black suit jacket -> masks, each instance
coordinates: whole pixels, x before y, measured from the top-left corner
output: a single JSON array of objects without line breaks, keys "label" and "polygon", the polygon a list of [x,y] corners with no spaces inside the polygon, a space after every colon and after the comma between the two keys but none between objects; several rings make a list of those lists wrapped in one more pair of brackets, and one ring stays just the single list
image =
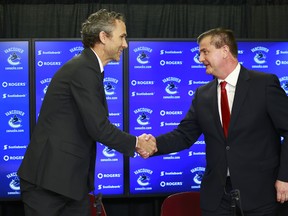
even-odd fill
[{"label": "black suit jacket", "polygon": [[18,171],[18,175],[23,179],[44,188],[77,200],[81,199],[89,193],[94,187],[94,179],[96,147],[95,142],[100,142],[126,155],[133,156],[136,142],[136,138],[120,130],[107,119],[108,113],[106,99],[99,64],[96,56],[91,49],[84,49],[82,53],[65,64],[54,76],[50,84],[42,105],[38,121],[33,133],[22,163]]},{"label": "black suit jacket", "polygon": [[[274,75],[257,72],[248,70],[241,66],[241,70],[238,78],[232,110],[230,123],[227,140],[224,135],[219,115],[217,100],[217,78],[206,85],[199,87],[196,92],[190,108],[186,116],[181,122],[175,130],[164,135],[157,137],[158,154],[165,154],[171,152],[175,152],[190,147],[198,138],[203,133],[205,138],[206,146],[206,158],[207,166],[203,177],[200,191],[201,195],[201,208],[209,210],[215,210],[218,206],[224,192],[224,188],[227,175],[227,166],[229,169],[232,183],[234,188],[240,190],[243,209],[247,210],[252,209],[272,201],[276,201],[276,191],[274,186],[276,179],[284,181],[288,181],[288,98],[283,90],[280,86],[278,78]],[[284,137],[282,148],[281,147],[280,135]]]}]

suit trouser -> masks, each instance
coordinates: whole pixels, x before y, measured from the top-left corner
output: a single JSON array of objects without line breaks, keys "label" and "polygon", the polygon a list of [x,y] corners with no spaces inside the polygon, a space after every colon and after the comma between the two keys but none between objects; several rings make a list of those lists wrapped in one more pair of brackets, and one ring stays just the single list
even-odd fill
[{"label": "suit trouser", "polygon": [[[233,190],[231,181],[229,177],[228,177],[226,181],[226,185],[224,190],[222,199],[218,208],[214,211],[210,211],[202,210],[202,216],[277,216],[277,209],[278,205],[276,201],[275,202],[275,203],[268,204],[262,207],[249,211],[243,211],[241,210],[241,206],[239,202],[235,203],[235,208],[231,208],[232,201],[230,192]],[[241,202],[241,196],[240,198],[240,202]]]},{"label": "suit trouser", "polygon": [[90,202],[88,194],[83,200],[78,201],[64,196],[48,190],[42,188],[28,182],[20,178],[21,197],[24,204],[25,216],[90,216],[91,214],[90,206]]},{"label": "suit trouser", "polygon": [[287,216],[288,214],[288,202],[286,202],[282,204],[279,204],[279,214],[277,215],[282,216]]}]

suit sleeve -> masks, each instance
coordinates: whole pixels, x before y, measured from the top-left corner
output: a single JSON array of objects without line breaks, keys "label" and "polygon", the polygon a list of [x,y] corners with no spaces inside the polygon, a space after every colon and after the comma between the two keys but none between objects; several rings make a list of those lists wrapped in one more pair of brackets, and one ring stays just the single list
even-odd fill
[{"label": "suit sleeve", "polygon": [[267,104],[268,112],[275,127],[278,132],[283,139],[282,143],[281,148],[280,167],[278,175],[278,179],[284,181],[288,182],[288,98],[284,90],[281,88],[278,77],[277,78],[274,74],[272,78],[273,79],[269,79],[266,91],[267,93]]},{"label": "suit sleeve", "polygon": [[107,117],[107,111],[104,105],[105,92],[104,92],[102,80],[95,70],[91,65],[87,64],[84,66],[82,65],[81,71],[77,69],[74,74],[70,85],[71,87],[71,91],[85,126],[88,133],[95,141],[100,142],[107,146],[127,155],[132,156],[134,155],[136,141],[136,137],[122,131],[112,124]]},{"label": "suit sleeve", "polygon": [[157,154],[164,154],[181,151],[182,150],[190,148],[194,142],[196,142],[202,132],[199,125],[197,120],[195,107],[197,102],[197,97],[198,91],[197,89],[195,96],[191,105],[185,117],[181,121],[177,128],[172,131],[162,135],[156,137],[158,152]]}]

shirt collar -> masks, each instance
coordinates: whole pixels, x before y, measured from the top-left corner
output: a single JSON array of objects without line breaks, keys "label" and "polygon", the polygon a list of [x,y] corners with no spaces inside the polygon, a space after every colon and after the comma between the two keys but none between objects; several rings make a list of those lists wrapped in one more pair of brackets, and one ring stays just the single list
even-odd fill
[{"label": "shirt collar", "polygon": [[99,57],[95,51],[91,48],[92,52],[93,51],[97,58],[99,63],[101,74],[104,70],[104,68],[102,63]]},{"label": "shirt collar", "polygon": [[[239,76],[240,70],[241,68],[239,63],[238,63],[235,69],[226,77],[225,81],[230,85],[236,87],[236,84]],[[218,79],[218,84],[220,84],[220,82],[224,81],[220,79]]]}]

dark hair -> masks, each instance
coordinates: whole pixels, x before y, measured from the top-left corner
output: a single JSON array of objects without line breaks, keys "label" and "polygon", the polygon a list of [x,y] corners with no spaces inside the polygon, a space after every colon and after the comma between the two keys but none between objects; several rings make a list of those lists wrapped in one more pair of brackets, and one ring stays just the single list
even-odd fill
[{"label": "dark hair", "polygon": [[198,44],[206,37],[211,36],[211,45],[214,45],[217,49],[222,47],[222,46],[226,45],[228,46],[232,54],[236,59],[238,55],[238,50],[237,43],[232,30],[221,28],[216,28],[207,31],[198,36],[197,40]]},{"label": "dark hair", "polygon": [[100,10],[90,15],[87,20],[83,23],[82,24],[82,28],[81,33],[82,41],[84,48],[94,47],[95,43],[100,42],[99,35],[100,32],[103,31],[110,36],[115,26],[115,21],[118,20],[125,22],[125,18],[123,14],[112,11],[110,12],[105,9],[100,9]]}]

